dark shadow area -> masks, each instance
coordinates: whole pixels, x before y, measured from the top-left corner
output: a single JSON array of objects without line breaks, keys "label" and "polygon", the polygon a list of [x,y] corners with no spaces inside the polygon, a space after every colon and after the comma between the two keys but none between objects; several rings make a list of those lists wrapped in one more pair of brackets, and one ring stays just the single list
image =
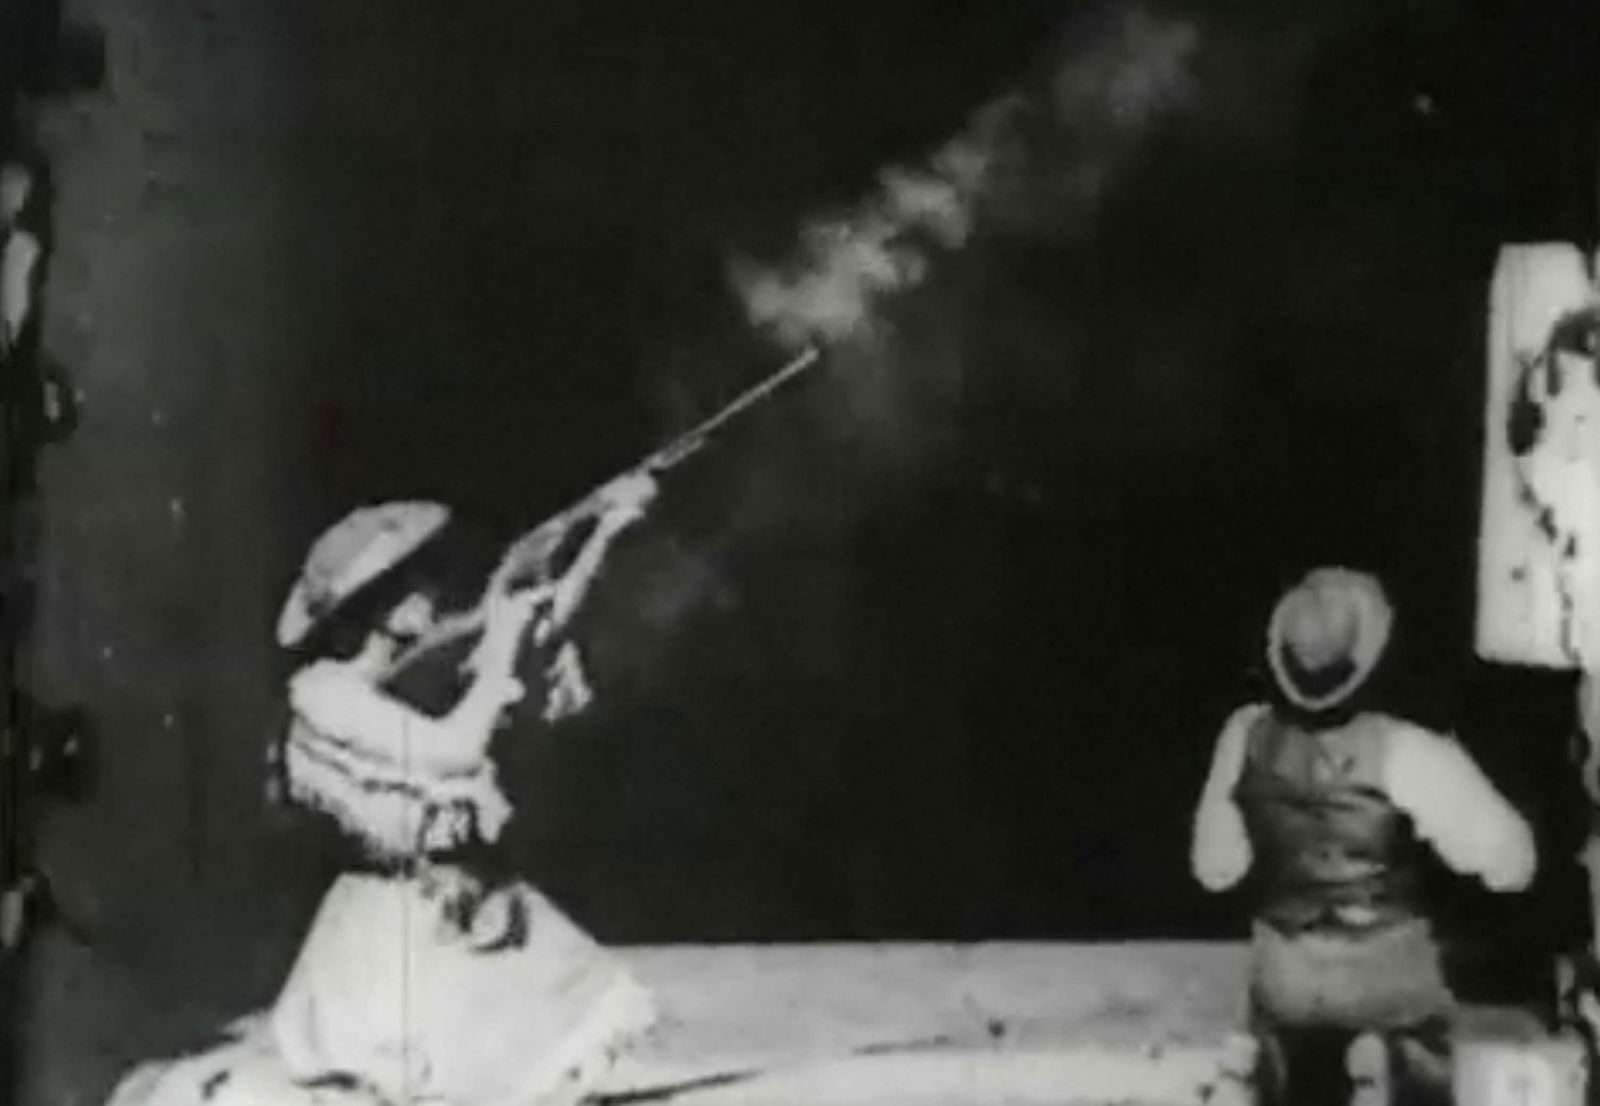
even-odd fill
[{"label": "dark shadow area", "polygon": [[[21,904],[22,927],[17,933],[7,932],[0,954],[0,1006],[6,1026],[0,1033],[0,1083],[8,1097],[16,1094],[23,1047],[20,1033],[19,972],[31,929],[53,925],[79,942],[87,938],[59,909],[37,854],[38,820],[48,807],[85,800],[91,791],[92,724],[82,707],[48,707],[31,692],[19,658],[36,609],[36,559],[32,507],[38,453],[48,442],[69,436],[73,418],[50,425],[42,416],[43,389],[64,382],[64,376],[41,348],[41,300],[37,296],[19,335],[0,332],[0,533],[0,885],[9,915],[13,899]],[[0,249],[7,249],[16,234],[30,235],[41,251],[32,288],[38,289],[50,254],[53,189],[49,166],[33,141],[30,116],[33,103],[101,88],[105,78],[104,43],[95,28],[65,20],[58,0],[8,0],[0,5],[0,160],[9,172],[24,166],[32,178],[31,193],[18,212],[7,211],[0,233]]]}]

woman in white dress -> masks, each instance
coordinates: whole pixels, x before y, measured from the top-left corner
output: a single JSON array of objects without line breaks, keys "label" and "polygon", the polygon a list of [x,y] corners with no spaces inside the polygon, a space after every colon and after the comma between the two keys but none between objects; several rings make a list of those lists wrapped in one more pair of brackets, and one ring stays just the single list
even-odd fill
[{"label": "woman in white dress", "polygon": [[[130,1076],[115,1106],[179,1106],[343,1097],[374,1103],[468,1106],[538,1106],[575,1101],[654,1020],[653,1003],[623,965],[524,881],[475,863],[475,853],[493,846],[511,812],[487,753],[504,710],[523,697],[524,642],[548,648],[580,601],[612,539],[639,517],[654,492],[653,480],[630,476],[599,496],[593,526],[570,566],[522,588],[498,573],[478,605],[485,618],[464,691],[450,709],[434,715],[393,696],[383,684],[402,647],[437,627],[457,598],[436,552],[449,525],[448,511],[428,503],[391,504],[357,511],[317,542],[280,622],[279,639],[311,656],[289,683],[294,715],[280,765],[290,799],[329,814],[363,848],[369,863],[340,877],[325,898],[281,995],[266,1016],[242,1024],[220,1050]],[[552,688],[552,718],[584,701],[564,682]],[[571,655],[551,666],[567,673]]]}]

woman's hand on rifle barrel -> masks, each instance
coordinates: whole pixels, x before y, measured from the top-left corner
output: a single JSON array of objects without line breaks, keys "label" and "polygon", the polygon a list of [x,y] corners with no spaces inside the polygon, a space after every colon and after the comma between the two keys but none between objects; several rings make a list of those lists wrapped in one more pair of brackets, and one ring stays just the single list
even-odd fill
[{"label": "woman's hand on rifle barrel", "polygon": [[619,531],[642,518],[659,493],[658,481],[646,470],[635,470],[615,479],[600,489],[598,495],[601,514],[600,525],[612,532]]}]

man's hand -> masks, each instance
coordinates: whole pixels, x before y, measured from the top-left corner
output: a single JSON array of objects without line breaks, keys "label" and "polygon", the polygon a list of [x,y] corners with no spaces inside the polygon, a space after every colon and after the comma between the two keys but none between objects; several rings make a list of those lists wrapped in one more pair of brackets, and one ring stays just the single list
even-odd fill
[{"label": "man's hand", "polygon": [[1196,879],[1209,891],[1220,892],[1233,888],[1248,874],[1253,862],[1252,852],[1237,813],[1229,800],[1227,806],[1212,804],[1202,811],[1197,821],[1196,841],[1193,848],[1192,867]]}]

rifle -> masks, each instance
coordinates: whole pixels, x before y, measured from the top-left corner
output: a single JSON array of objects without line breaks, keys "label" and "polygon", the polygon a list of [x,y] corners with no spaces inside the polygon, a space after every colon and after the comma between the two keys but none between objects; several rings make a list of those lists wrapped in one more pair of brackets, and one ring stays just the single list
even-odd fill
[{"label": "rifle", "polygon": [[487,619],[486,600],[505,591],[518,577],[542,569],[573,526],[604,511],[603,489],[632,474],[659,474],[672,470],[703,447],[713,432],[815,364],[822,354],[812,346],[709,417],[529,531],[509,547],[484,590],[485,600],[470,612],[443,620],[396,658],[379,682],[388,683],[426,655],[481,630]]}]

